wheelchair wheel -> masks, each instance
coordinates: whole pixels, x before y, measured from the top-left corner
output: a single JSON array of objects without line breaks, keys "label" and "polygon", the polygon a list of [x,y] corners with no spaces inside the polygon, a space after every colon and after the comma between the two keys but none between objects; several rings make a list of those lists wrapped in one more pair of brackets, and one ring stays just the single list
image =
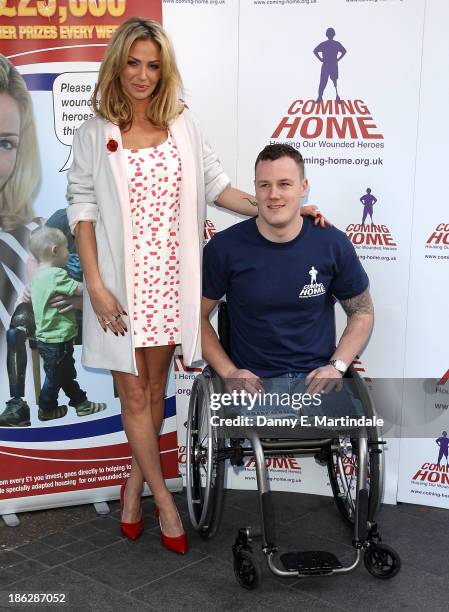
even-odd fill
[{"label": "wheelchair wheel", "polygon": [[[338,438],[338,448],[333,448],[329,451],[327,459],[328,474],[336,506],[343,518],[348,524],[353,525],[355,521],[356,507],[356,487],[358,472],[357,440],[346,438]],[[368,456],[368,521],[373,521],[379,506],[382,489],[383,455],[377,452],[380,448],[373,443],[378,441],[377,430],[368,432],[369,451]]]},{"label": "wheelchair wheel", "polygon": [[195,380],[191,392],[187,422],[186,441],[187,467],[186,473],[188,509],[192,525],[202,537],[209,538],[214,536],[218,529],[223,505],[224,489],[224,473],[225,465],[224,460],[218,460],[218,452],[225,447],[225,440],[217,436],[216,429],[212,427],[211,422],[210,396],[214,391],[212,380],[212,372],[207,368]]},{"label": "wheelchair wheel", "polygon": [[378,578],[383,579],[388,579],[393,577],[400,571],[401,565],[401,561],[397,552],[391,547],[382,543],[376,543],[371,545],[366,550],[364,556],[364,564],[369,573]]},{"label": "wheelchair wheel", "polygon": [[[336,505],[346,522],[352,526],[355,521],[356,487],[358,471],[357,440],[339,437],[327,457],[328,474]],[[368,521],[373,522],[380,504],[383,491],[384,457],[381,444],[375,444],[382,441],[381,430],[376,426],[370,426],[365,429],[368,445]],[[351,364],[346,377],[352,380],[352,388],[355,395],[363,404],[365,417],[372,418],[376,412],[365,382]]]},{"label": "wheelchair wheel", "polygon": [[260,566],[253,553],[249,550],[241,549],[236,555],[234,559],[234,572],[240,586],[249,590],[253,590],[259,586],[261,578],[261,571]]}]

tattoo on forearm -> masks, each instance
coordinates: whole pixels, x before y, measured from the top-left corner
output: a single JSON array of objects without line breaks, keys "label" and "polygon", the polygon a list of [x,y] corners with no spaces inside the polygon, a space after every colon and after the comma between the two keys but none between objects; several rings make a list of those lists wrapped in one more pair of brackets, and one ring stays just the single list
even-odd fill
[{"label": "tattoo on forearm", "polygon": [[365,291],[358,295],[346,300],[341,300],[341,304],[347,316],[350,317],[356,314],[373,314],[373,305],[369,290],[370,289],[366,289]]},{"label": "tattoo on forearm", "polygon": [[244,197],[243,199],[247,200],[252,206],[257,207],[257,201],[255,200],[251,200],[250,198]]}]

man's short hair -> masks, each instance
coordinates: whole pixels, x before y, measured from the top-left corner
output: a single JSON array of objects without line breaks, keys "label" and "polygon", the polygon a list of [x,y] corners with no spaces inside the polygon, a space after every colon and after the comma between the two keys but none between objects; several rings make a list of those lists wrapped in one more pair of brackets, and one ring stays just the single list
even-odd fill
[{"label": "man's short hair", "polygon": [[255,172],[259,162],[268,160],[270,161],[274,161],[283,157],[288,157],[294,160],[298,166],[300,172],[300,176],[304,177],[305,173],[304,164],[304,160],[301,154],[296,149],[289,145],[285,144],[274,144],[272,145],[267,145],[258,155],[255,164]]}]

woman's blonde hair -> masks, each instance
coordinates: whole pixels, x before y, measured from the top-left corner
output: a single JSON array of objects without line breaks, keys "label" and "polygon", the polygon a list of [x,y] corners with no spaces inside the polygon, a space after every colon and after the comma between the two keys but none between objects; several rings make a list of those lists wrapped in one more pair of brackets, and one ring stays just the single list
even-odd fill
[{"label": "woman's blonde hair", "polygon": [[5,56],[0,55],[0,94],[7,94],[17,103],[20,113],[20,126],[19,141],[15,165],[12,173],[0,191],[0,226],[5,230],[11,230],[21,224],[27,223],[33,218],[32,199],[40,178],[40,161],[31,98],[24,81],[16,69]]},{"label": "woman's blonde hair", "polygon": [[166,33],[158,22],[136,17],[129,19],[119,26],[111,39],[102,62],[97,83],[92,98],[92,106],[97,114],[118,125],[125,130],[130,128],[133,118],[133,109],[131,99],[123,92],[120,81],[120,75],[127,64],[130,48],[135,41],[142,40],[152,40],[157,44],[160,50],[161,64],[161,77],[147,109],[147,118],[154,125],[158,127],[166,127],[169,122],[177,117],[184,108],[179,99],[182,88],[182,83],[172,45]]}]

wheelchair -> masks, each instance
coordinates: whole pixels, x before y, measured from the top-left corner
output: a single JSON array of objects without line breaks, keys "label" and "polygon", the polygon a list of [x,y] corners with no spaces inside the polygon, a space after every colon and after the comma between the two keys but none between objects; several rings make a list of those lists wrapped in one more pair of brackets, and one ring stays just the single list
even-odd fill
[{"label": "wheelchair", "polygon": [[[369,573],[380,579],[390,579],[400,571],[401,563],[398,553],[391,547],[383,543],[375,519],[383,490],[383,459],[381,434],[377,427],[365,427],[363,434],[354,439],[346,432],[327,431],[324,437],[297,439],[284,438],[278,439],[260,437],[258,432],[251,428],[245,429],[245,437],[225,439],[211,423],[211,394],[224,392],[224,384],[209,365],[195,380],[191,392],[186,429],[186,451],[187,457],[186,474],[188,511],[193,528],[205,539],[214,537],[218,531],[224,506],[224,487],[225,463],[228,458],[233,466],[242,466],[244,456],[254,456],[260,513],[260,533],[247,526],[240,528],[232,548],[235,577],[242,588],[255,589],[261,582],[261,569],[254,547],[254,538],[262,537],[261,548],[271,572],[280,577],[306,578],[312,576],[327,576],[351,573],[363,561]],[[273,506],[267,478],[265,457],[282,454],[314,456],[317,462],[326,467],[336,508],[352,533],[353,561],[345,567],[334,554],[326,551],[307,551],[279,553],[276,544],[276,533]],[[351,365],[345,377],[351,378],[351,384],[363,406],[366,417],[374,417],[374,409],[364,382]],[[218,331],[221,343],[225,350],[229,349],[228,323],[226,303],[220,301],[218,313]]]}]

